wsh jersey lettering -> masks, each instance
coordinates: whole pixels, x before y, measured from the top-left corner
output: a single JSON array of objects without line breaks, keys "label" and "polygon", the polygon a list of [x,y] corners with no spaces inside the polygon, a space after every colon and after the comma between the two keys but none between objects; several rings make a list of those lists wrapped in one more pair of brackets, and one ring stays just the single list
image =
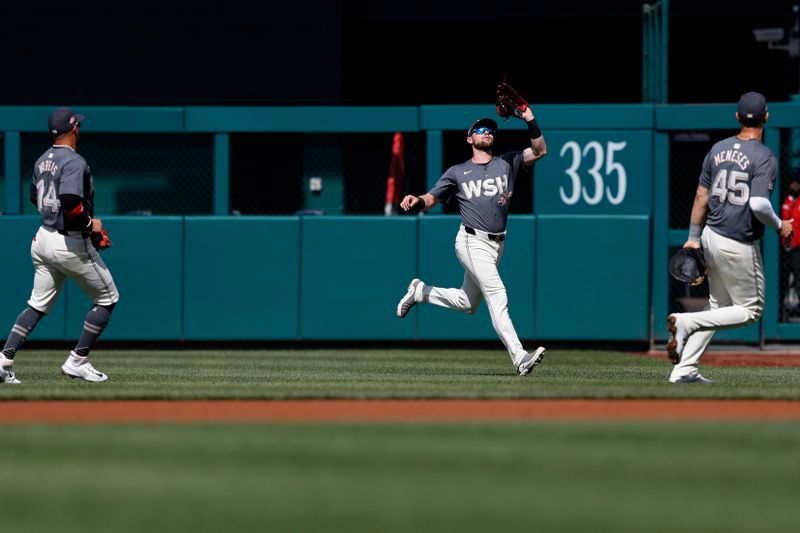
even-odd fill
[{"label": "wsh jersey lettering", "polygon": [[483,196],[492,197],[502,193],[507,189],[508,181],[507,175],[494,178],[473,180],[461,184],[467,199],[471,199],[474,197]]}]

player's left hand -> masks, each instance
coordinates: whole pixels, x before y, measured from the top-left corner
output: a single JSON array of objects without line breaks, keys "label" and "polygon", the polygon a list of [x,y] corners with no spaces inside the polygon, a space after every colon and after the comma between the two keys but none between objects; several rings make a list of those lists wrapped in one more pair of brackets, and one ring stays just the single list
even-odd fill
[{"label": "player's left hand", "polygon": [[528,102],[518,94],[516,90],[507,83],[503,82],[496,87],[496,110],[498,115],[504,118],[508,119],[512,114],[518,118],[523,119],[523,114],[529,107]]},{"label": "player's left hand", "polygon": [[104,250],[110,247],[112,243],[106,230],[102,229],[98,232],[93,232],[90,237],[90,240],[97,250]]},{"label": "player's left hand", "polygon": [[404,211],[408,211],[416,204],[422,200],[418,196],[410,195],[406,195],[401,202],[400,206]]},{"label": "player's left hand", "polygon": [[784,245],[789,245],[792,239],[793,235],[793,219],[787,220],[781,220],[781,227],[779,233]]}]

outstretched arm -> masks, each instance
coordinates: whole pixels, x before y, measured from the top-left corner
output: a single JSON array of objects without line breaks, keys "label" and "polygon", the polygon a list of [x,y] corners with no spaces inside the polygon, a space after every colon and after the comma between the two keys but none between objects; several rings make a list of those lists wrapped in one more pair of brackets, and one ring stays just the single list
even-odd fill
[{"label": "outstretched arm", "polygon": [[428,210],[438,203],[438,199],[429,193],[418,196],[408,195],[404,197],[399,206],[405,211],[412,213],[416,213]]},{"label": "outstretched arm", "polygon": [[496,87],[496,109],[499,116],[507,119],[512,115],[525,121],[528,127],[531,144],[530,148],[526,148],[523,152],[523,160],[525,168],[530,168],[537,160],[545,156],[547,152],[546,143],[537,123],[530,105],[526,100],[519,95],[516,90],[504,81]]},{"label": "outstretched arm", "polygon": [[528,127],[530,136],[531,146],[523,151],[524,163],[525,167],[529,168],[539,159],[543,157],[547,154],[547,148],[544,137],[537,124],[531,108],[529,105],[524,112],[522,118],[526,123]]}]

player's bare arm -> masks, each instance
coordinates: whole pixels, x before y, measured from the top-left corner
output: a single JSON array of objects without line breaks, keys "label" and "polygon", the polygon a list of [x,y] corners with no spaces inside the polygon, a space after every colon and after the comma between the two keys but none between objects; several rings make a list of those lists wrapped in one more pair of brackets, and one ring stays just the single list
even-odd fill
[{"label": "player's bare arm", "polygon": [[697,189],[692,208],[690,220],[690,237],[683,245],[684,248],[700,248],[699,233],[705,225],[706,219],[708,212],[708,197],[709,189],[701,185]]},{"label": "player's bare arm", "polygon": [[[522,119],[527,123],[531,134],[531,148],[526,148],[523,152],[523,163],[526,168],[530,168],[537,160],[543,158],[547,153],[547,146],[543,135],[539,129],[532,111],[530,105],[523,113]],[[535,138],[532,137],[537,134],[539,135]]]},{"label": "player's bare arm", "polygon": [[438,199],[429,193],[418,196],[408,195],[404,197],[400,204],[400,206],[404,211],[413,213],[426,211],[434,206],[438,203]]}]

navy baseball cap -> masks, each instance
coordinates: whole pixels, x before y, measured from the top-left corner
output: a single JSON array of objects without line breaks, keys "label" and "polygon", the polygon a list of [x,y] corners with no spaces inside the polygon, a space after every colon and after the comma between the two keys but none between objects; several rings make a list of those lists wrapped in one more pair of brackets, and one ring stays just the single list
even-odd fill
[{"label": "navy baseball cap", "polygon": [[67,107],[61,107],[51,112],[51,113],[48,119],[48,126],[51,134],[57,135],[71,131],[75,125],[85,119],[84,115],[74,113],[72,110]]},{"label": "navy baseball cap", "polygon": [[740,119],[755,120],[763,118],[766,114],[768,110],[766,99],[763,94],[756,92],[749,92],[742,95],[739,101],[737,110],[739,114]]},{"label": "navy baseball cap", "polygon": [[486,127],[490,128],[495,132],[497,132],[498,126],[496,121],[490,118],[481,118],[474,122],[468,130],[467,135],[468,137],[472,135],[475,129],[482,127]]}]

